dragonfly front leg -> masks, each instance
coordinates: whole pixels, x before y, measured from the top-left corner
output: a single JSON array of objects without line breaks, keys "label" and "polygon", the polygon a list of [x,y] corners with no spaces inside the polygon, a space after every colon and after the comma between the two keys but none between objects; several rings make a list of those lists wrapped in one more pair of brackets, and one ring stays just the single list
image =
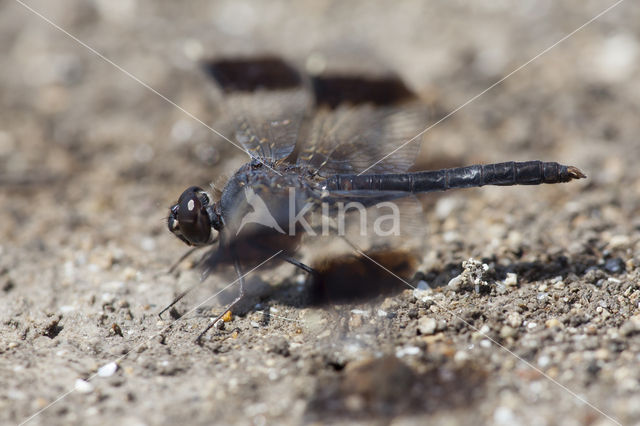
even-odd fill
[{"label": "dragonfly front leg", "polygon": [[313,276],[317,276],[318,272],[309,266],[294,258],[289,256],[283,255],[281,255],[281,258],[287,262],[299,268]]},{"label": "dragonfly front leg", "polygon": [[231,302],[223,312],[201,332],[195,340],[195,343],[201,344],[201,338],[220,320],[229,312],[231,311],[234,306],[244,298],[245,294],[245,285],[244,276],[242,273],[239,262],[238,257],[234,255],[234,265],[235,269],[240,285],[240,290],[239,294],[233,302]]}]

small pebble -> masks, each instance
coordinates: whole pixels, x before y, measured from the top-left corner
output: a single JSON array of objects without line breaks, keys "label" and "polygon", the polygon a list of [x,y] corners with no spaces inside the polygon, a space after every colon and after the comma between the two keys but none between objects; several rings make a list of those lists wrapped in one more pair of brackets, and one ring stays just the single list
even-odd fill
[{"label": "small pebble", "polygon": [[506,325],[501,328],[500,333],[500,337],[505,338],[512,338],[517,336],[517,330],[507,325]]},{"label": "small pebble", "polygon": [[630,238],[626,235],[616,235],[611,237],[609,241],[608,246],[611,250],[622,248],[627,248],[630,244]]},{"label": "small pebble", "polygon": [[136,277],[137,273],[137,270],[131,267],[127,267],[123,270],[122,275],[122,280],[127,281],[131,280]]},{"label": "small pebble", "polygon": [[230,322],[232,319],[232,314],[230,310],[229,310],[222,316],[221,320],[224,322]]},{"label": "small pebble", "polygon": [[80,393],[86,394],[90,393],[94,390],[94,386],[90,383],[82,379],[78,379],[75,381],[75,385],[74,389]]},{"label": "small pebble", "polygon": [[437,323],[436,319],[427,317],[422,317],[418,322],[418,331],[423,335],[431,335],[435,333],[437,327]]},{"label": "small pebble", "polygon": [[423,280],[420,280],[417,284],[416,288],[419,290],[427,290],[431,289],[431,288],[427,282]]},{"label": "small pebble", "polygon": [[522,324],[522,316],[517,312],[510,312],[507,317],[507,321],[506,321],[509,326],[513,328],[517,328],[521,326]]},{"label": "small pebble", "polygon": [[151,252],[155,251],[156,247],[156,244],[154,239],[149,237],[145,238],[142,238],[140,242],[140,246],[144,251]]},{"label": "small pebble", "polygon": [[468,361],[471,357],[469,353],[465,351],[460,350],[455,353],[454,358],[454,362],[459,363],[463,363]]},{"label": "small pebble", "polygon": [[442,197],[436,204],[435,209],[435,213],[439,220],[443,220],[447,219],[451,214],[452,212],[460,207],[462,203],[459,199],[452,197]]},{"label": "small pebble", "polygon": [[505,286],[510,287],[512,287],[517,286],[518,282],[518,275],[515,273],[507,273],[507,275],[503,282]]},{"label": "small pebble", "polygon": [[418,355],[421,351],[419,347],[413,346],[409,346],[407,347],[401,348],[396,351],[396,357],[401,358],[405,356]]},{"label": "small pebble", "polygon": [[420,286],[420,282],[417,287],[417,288],[413,290],[413,297],[417,300],[424,302],[428,301],[432,295],[432,291],[424,281],[420,281],[426,285],[427,286]]},{"label": "small pebble", "polygon": [[562,322],[561,322],[556,318],[550,318],[552,319],[548,319],[545,323],[545,326],[548,328],[558,328],[562,327]]},{"label": "small pebble", "polygon": [[109,362],[111,363],[106,364],[98,369],[98,376],[103,377],[109,377],[111,376],[117,371],[118,367],[116,363],[114,362]]},{"label": "small pebble", "polygon": [[460,289],[461,285],[463,282],[462,276],[458,275],[450,280],[448,283],[448,287],[452,289],[453,291],[457,291]]},{"label": "small pebble", "polygon": [[513,425],[518,423],[518,419],[511,408],[504,406],[500,406],[494,411],[493,418],[495,425]]},{"label": "small pebble", "polygon": [[64,305],[60,306],[59,310],[62,314],[66,314],[71,312],[75,310],[76,309],[74,306],[68,305]]},{"label": "small pebble", "polygon": [[551,360],[548,356],[544,355],[539,357],[538,362],[537,362],[539,367],[544,368],[545,368],[550,364]]},{"label": "small pebble", "polygon": [[608,272],[613,274],[617,274],[621,273],[625,271],[625,262],[620,258],[611,258],[613,259],[608,259],[605,264],[604,269]]}]

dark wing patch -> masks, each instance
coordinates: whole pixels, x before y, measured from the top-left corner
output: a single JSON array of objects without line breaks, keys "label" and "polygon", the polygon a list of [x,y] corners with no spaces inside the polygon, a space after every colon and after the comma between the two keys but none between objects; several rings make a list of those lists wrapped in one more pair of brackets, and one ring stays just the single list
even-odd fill
[{"label": "dark wing patch", "polygon": [[271,161],[282,160],[294,150],[302,120],[311,103],[311,96],[301,84],[301,78],[295,70],[283,61],[275,58],[261,58],[257,59],[228,59],[204,62],[203,67],[212,76],[224,94],[228,114],[235,123],[236,139],[252,156]]},{"label": "dark wing patch", "polygon": [[320,107],[325,106],[334,109],[342,104],[356,105],[370,103],[381,106],[397,104],[415,99],[415,96],[400,79],[394,76],[382,77],[359,77],[348,75],[330,75],[328,76],[316,76],[311,79],[316,105]]},{"label": "dark wing patch", "polygon": [[301,86],[302,82],[300,75],[295,69],[279,58],[262,57],[264,58],[245,59],[239,58],[235,59],[229,58],[205,61],[202,65],[203,69],[213,78],[225,93],[236,92],[252,92],[260,89],[267,90],[288,89]]}]

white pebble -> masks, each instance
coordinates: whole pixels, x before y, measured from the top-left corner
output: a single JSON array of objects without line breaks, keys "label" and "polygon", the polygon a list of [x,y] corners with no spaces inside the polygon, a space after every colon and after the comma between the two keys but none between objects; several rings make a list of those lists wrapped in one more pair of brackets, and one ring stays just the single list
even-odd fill
[{"label": "white pebble", "polygon": [[418,331],[423,335],[430,335],[434,334],[437,328],[437,322],[435,318],[422,317],[418,322]]},{"label": "white pebble", "polygon": [[639,50],[637,42],[633,35],[621,33],[616,34],[604,41],[600,47],[599,51],[594,55],[593,66],[593,70],[598,77],[608,82],[618,82],[629,78],[632,74],[636,66]]},{"label": "white pebble", "polygon": [[421,279],[417,284],[416,288],[414,289],[413,294],[414,298],[423,302],[426,302],[429,298],[432,292],[432,290],[427,282]]},{"label": "white pebble", "polygon": [[516,286],[517,286],[518,282],[518,275],[515,273],[507,273],[506,277],[503,282],[505,286],[511,287]]},{"label": "white pebble", "polygon": [[118,367],[116,363],[115,362],[111,362],[99,368],[98,372],[98,376],[103,377],[109,377],[111,376],[117,371]]},{"label": "white pebble", "polygon": [[468,361],[471,357],[469,353],[465,351],[460,350],[455,353],[454,357],[454,361],[457,363],[462,363]]},{"label": "white pebble", "polygon": [[454,291],[458,289],[459,289],[460,286],[462,282],[462,275],[458,275],[450,280],[448,283],[448,287],[451,287]]},{"label": "white pebble", "polygon": [[192,137],[193,133],[193,128],[190,122],[186,120],[182,119],[173,124],[171,131],[171,137],[175,142],[182,143],[188,141]]},{"label": "white pebble", "polygon": [[508,407],[504,406],[499,406],[494,412],[493,418],[496,425],[512,425],[517,424],[517,419],[512,410]]},{"label": "white pebble", "polygon": [[101,296],[102,303],[111,304],[115,301],[115,297],[113,294],[109,293],[103,293]]},{"label": "white pebble", "polygon": [[417,287],[415,287],[419,290],[425,291],[426,290],[430,290],[431,288],[427,282],[423,280],[421,280],[417,283]]},{"label": "white pebble", "polygon": [[[204,52],[204,48],[202,44],[198,39],[189,38],[184,41],[183,46],[183,51],[186,57],[193,61],[198,61],[201,59]],[[190,133],[188,136],[184,136],[186,141],[191,135]],[[186,120],[181,120],[189,124]],[[172,130],[172,137],[173,135],[173,128]]]},{"label": "white pebble", "polygon": [[396,357],[401,358],[405,356],[418,355],[420,352],[420,348],[419,348],[415,346],[409,346],[407,347],[401,348],[396,351]]},{"label": "white pebble", "polygon": [[522,316],[517,312],[512,312],[507,315],[507,321],[506,319],[507,324],[513,328],[517,328],[521,326],[522,324]]},{"label": "white pebble", "polygon": [[451,197],[446,197],[440,199],[436,204],[435,208],[435,212],[438,219],[443,220],[450,216],[453,211],[459,208],[461,203],[458,199]]},{"label": "white pebble", "polygon": [[82,379],[78,379],[75,381],[75,385],[74,389],[80,393],[86,394],[90,393],[94,390],[94,386],[90,383]]},{"label": "white pebble", "polygon": [[550,364],[551,360],[548,356],[544,355],[542,357],[541,355],[537,362],[539,367],[543,368],[547,367]]},{"label": "white pebble", "polygon": [[75,310],[75,307],[70,305],[64,305],[59,307],[59,309],[61,313],[65,314],[71,312]]},{"label": "white pebble", "polygon": [[143,250],[149,252],[154,251],[156,248],[156,244],[154,239],[148,237],[146,238],[142,238],[140,242],[140,245]]}]

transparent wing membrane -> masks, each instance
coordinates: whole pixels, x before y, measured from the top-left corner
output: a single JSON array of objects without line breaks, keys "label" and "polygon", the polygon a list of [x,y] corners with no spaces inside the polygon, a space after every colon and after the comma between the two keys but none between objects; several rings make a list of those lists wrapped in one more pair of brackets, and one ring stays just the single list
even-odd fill
[{"label": "transparent wing membrane", "polygon": [[[298,164],[311,168],[322,176],[330,176],[336,174],[349,174],[361,172],[417,134],[426,121],[427,117],[426,110],[418,107],[410,108],[389,107],[377,108],[371,105],[362,106],[346,106],[333,110],[323,109],[316,114],[311,124],[309,135],[302,148],[298,157]],[[382,162],[371,168],[367,173],[382,173],[403,172],[409,169],[417,157],[420,145],[419,141],[407,145]]]},{"label": "transparent wing membrane", "polygon": [[246,93],[234,94],[228,98],[229,113],[233,118],[236,124],[236,140],[254,156],[267,160],[275,161],[283,159],[293,152],[298,138],[301,123],[310,103],[310,96],[304,91],[297,89],[274,92],[262,91],[251,94]]}]

